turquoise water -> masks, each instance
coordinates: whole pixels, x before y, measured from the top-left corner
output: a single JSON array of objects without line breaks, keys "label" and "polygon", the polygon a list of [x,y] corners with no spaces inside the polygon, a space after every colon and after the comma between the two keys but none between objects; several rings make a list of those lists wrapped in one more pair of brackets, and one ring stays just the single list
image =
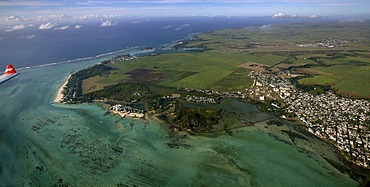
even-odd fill
[{"label": "turquoise water", "polygon": [[[147,122],[139,120],[122,119],[108,114],[98,106],[85,104],[81,105],[64,105],[52,104],[57,91],[65,80],[69,73],[103,60],[103,58],[49,66],[20,70],[20,75],[0,86],[0,103],[1,107],[0,120],[0,186],[49,186],[66,184],[77,186],[117,186],[121,185],[156,186],[354,186],[358,184],[347,175],[340,172],[325,160],[329,159],[343,166],[329,146],[315,138],[297,139],[293,142],[286,131],[300,133],[294,129],[295,124],[287,122],[282,127],[268,126],[264,121],[255,125],[234,130],[232,136],[224,133],[189,136],[170,137],[164,124],[154,120]],[[272,118],[272,114],[260,113],[254,105],[230,99],[228,105],[231,111],[241,110],[235,123],[244,118],[255,121]],[[129,125],[133,122],[134,126]]]}]

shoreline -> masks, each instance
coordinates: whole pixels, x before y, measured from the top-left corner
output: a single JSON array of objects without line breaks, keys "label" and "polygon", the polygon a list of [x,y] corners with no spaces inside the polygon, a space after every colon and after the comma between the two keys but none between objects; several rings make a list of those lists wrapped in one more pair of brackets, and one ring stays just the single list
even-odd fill
[{"label": "shoreline", "polygon": [[[363,180],[365,180],[367,174],[366,174],[369,170],[369,168],[364,167],[350,160],[346,156],[335,144],[331,142],[326,138],[320,137],[309,131],[307,125],[298,119],[284,119],[280,117],[277,113],[271,112],[279,119],[291,121],[297,124],[304,129],[304,131],[310,135],[331,146],[333,146],[333,150],[337,156],[338,160],[344,165],[337,164],[329,159],[327,161],[331,165],[340,171],[346,173],[354,180],[360,183],[362,183],[356,179],[360,178]],[[67,79],[64,83],[59,89],[55,99],[52,103],[58,104],[62,104],[61,100],[64,95],[62,94],[65,86],[67,85],[72,74],[70,74]],[[257,106],[258,110],[261,112],[268,112],[262,110],[258,107],[260,102],[257,100],[250,100],[245,102],[247,102]],[[117,112],[109,111],[114,115],[116,114],[123,118],[127,117],[130,119],[140,119],[147,120],[142,118],[132,117],[124,115],[124,116]],[[158,124],[165,124],[167,123],[157,118],[154,118],[154,121],[161,122]],[[153,115],[144,115],[150,119],[153,119]],[[348,172],[349,169],[356,172],[353,173]],[[243,128],[248,126],[242,126],[239,128]],[[218,132],[210,132],[210,134],[216,133]],[[195,134],[189,133],[193,135]]]},{"label": "shoreline", "polygon": [[61,99],[64,97],[63,92],[65,86],[67,85],[70,78],[72,74],[70,74],[62,86],[59,88],[54,100],[52,103],[61,103]]},{"label": "shoreline", "polygon": [[[370,168],[362,166],[355,162],[349,159],[345,153],[334,143],[332,142],[328,139],[327,138],[316,135],[316,134],[309,131],[309,127],[299,119],[285,119],[280,116],[276,113],[274,112],[270,112],[273,113],[279,118],[279,119],[291,121],[300,125],[310,134],[324,142],[330,144],[335,147],[338,152],[346,161],[359,167],[364,169],[369,170]],[[72,74],[70,74],[67,79],[66,81],[59,89],[55,99],[53,102],[54,103],[62,103],[61,100],[62,99],[64,95],[62,94],[63,92],[64,87],[67,85]],[[258,110],[261,112],[269,112],[263,110],[259,107],[261,102],[260,101],[249,98],[250,100],[247,101],[247,102],[257,106]],[[117,114],[123,118],[126,117],[131,117],[125,114],[121,114],[117,112],[112,112],[113,114]],[[130,116],[134,118],[137,118],[132,116]],[[138,117],[139,119],[142,117]],[[214,132],[209,132],[212,133]]]}]

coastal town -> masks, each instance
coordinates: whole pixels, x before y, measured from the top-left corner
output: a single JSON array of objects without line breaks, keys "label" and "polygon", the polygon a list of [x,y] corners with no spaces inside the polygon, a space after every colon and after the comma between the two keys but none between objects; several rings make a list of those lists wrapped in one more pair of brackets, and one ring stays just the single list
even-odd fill
[{"label": "coastal town", "polygon": [[[248,91],[249,95],[255,99],[263,101],[267,99],[277,101],[285,106],[285,114],[280,117],[287,119],[296,119],[305,124],[310,132],[318,137],[331,142],[341,150],[348,157],[357,164],[366,167],[370,166],[370,130],[369,126],[370,102],[366,100],[352,99],[340,97],[330,92],[318,95],[314,95],[297,89],[290,81],[279,76],[273,73],[265,73],[252,71],[250,75],[255,81],[252,87]],[[274,101],[270,104],[276,108],[281,108]]]},{"label": "coastal town", "polygon": [[345,39],[331,38],[327,38],[320,41],[318,41],[311,43],[300,43],[295,45],[298,47],[311,47],[326,48],[330,48],[341,47],[345,45],[345,44],[356,43],[360,42],[360,40],[352,39],[351,40]]},{"label": "coastal town", "polygon": [[256,71],[252,71],[249,75],[254,81],[253,85],[244,92],[220,92],[209,90],[205,90],[185,88],[186,91],[191,92],[204,93],[210,97],[188,96],[184,98],[193,98],[187,101],[199,103],[215,103],[222,98],[234,98],[258,100],[262,102],[270,101],[271,108],[275,111],[280,109],[281,118],[291,120],[296,120],[305,124],[309,132],[320,138],[328,141],[332,143],[342,151],[351,160],[357,164],[367,168],[370,164],[370,130],[369,126],[370,102],[362,99],[351,99],[337,96],[331,92],[327,92],[323,94],[314,95],[298,89],[287,79],[283,78],[276,73]]}]

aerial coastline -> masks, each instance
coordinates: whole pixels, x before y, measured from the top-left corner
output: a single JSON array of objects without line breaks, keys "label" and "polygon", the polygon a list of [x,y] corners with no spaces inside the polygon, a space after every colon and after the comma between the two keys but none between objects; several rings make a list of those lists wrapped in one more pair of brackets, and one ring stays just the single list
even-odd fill
[{"label": "aerial coastline", "polygon": [[[363,0],[324,0],[320,1],[300,0],[270,0],[208,1],[190,0],[172,1],[164,0],[128,1],[104,0],[63,2],[39,0],[30,2],[18,0],[1,1],[0,24],[0,68],[5,67],[4,76],[11,75],[0,82],[0,107],[0,187],[5,186],[164,186],[322,186],[333,187],[370,186],[370,4]],[[7,64],[14,64],[20,74],[10,79],[15,73]]]},{"label": "aerial coastline", "polygon": [[57,92],[54,100],[53,103],[61,103],[62,98],[63,100],[64,95],[63,93],[64,89],[68,83],[69,80],[71,76],[71,73],[67,78],[65,82],[63,84],[58,90]]},{"label": "aerial coastline", "polygon": [[[231,74],[217,70],[213,70],[209,73],[221,74],[222,76],[233,75],[232,81],[214,88],[217,90],[200,87],[196,79],[186,84],[155,85],[157,82],[173,78],[164,76],[160,70],[163,62],[178,58],[174,63],[183,62],[189,56],[179,53],[170,53],[151,55],[149,59],[138,58],[130,56],[118,56],[72,75],[74,82],[70,85],[82,85],[82,87],[70,87],[69,90],[75,90],[67,94],[68,100],[71,104],[97,101],[111,104],[110,112],[118,114],[122,117],[129,117],[130,112],[134,117],[141,118],[145,116],[136,116],[136,111],[153,111],[163,123],[167,123],[174,132],[188,132],[192,134],[224,131],[231,135],[235,126],[230,122],[224,122],[223,118],[230,114],[223,114],[216,105],[220,105],[226,98],[235,98],[248,101],[257,102],[260,106],[261,112],[269,111],[279,115],[283,119],[291,120],[303,125],[308,133],[337,147],[337,153],[345,157],[348,161],[362,168],[353,170],[359,171],[354,175],[364,176],[365,171],[368,171],[368,163],[366,151],[366,141],[363,149],[352,150],[351,145],[342,140],[347,139],[346,133],[329,134],[329,139],[325,134],[325,130],[321,131],[320,123],[314,126],[310,123],[315,121],[300,117],[300,111],[287,112],[282,110],[290,106],[286,100],[302,92],[294,87],[301,84],[294,82],[290,83],[291,75],[295,74],[295,68],[302,74],[304,68],[327,66],[319,58],[325,59],[326,56],[316,57],[317,51],[311,54],[307,51],[300,51],[302,46],[296,45],[297,52],[293,55],[287,56],[282,52],[266,51],[275,55],[274,58],[270,58],[255,59],[247,63],[238,64],[242,68]],[[217,40],[210,44],[202,44],[208,42],[196,37],[190,42],[181,42],[170,47],[174,49],[202,47],[206,49],[208,45],[218,44]],[[322,87],[316,85],[310,92],[304,94],[331,96],[332,100],[341,100],[332,94],[335,90]],[[99,87],[96,80],[108,80],[118,74],[126,74],[130,79]],[[322,50],[322,54],[336,57],[332,59],[348,58],[340,55],[341,51],[330,51],[333,47],[310,46],[315,50]],[[244,47],[230,46],[227,50],[242,52],[246,50],[252,51],[260,47],[260,42],[251,42]],[[229,38],[236,37],[240,40],[249,38],[240,35],[238,30],[232,30],[235,34],[225,34],[220,31],[220,36]],[[78,90],[83,90],[82,77],[85,82],[94,85],[88,93],[77,94]],[[127,61],[125,66],[132,66],[134,70],[119,72],[123,61]],[[367,58],[360,52],[356,53],[352,51],[351,55],[361,60]],[[180,72],[184,77],[202,74],[191,72]],[[269,124],[280,124],[279,120],[268,120]],[[63,99],[63,91],[59,90],[57,99]],[[65,90],[71,75],[61,88]],[[244,121],[245,127],[254,124],[249,121]],[[302,53],[307,53],[313,57],[301,57]],[[143,109],[134,108],[134,106],[150,106]],[[343,133],[352,130],[347,127],[343,127]],[[341,44],[333,43],[334,47],[341,48]],[[232,89],[227,91],[229,85],[237,85]],[[342,141],[342,145],[338,147],[338,138]],[[348,167],[359,168],[345,162]],[[245,82],[239,82],[242,74]],[[305,63],[295,62],[302,58]],[[362,123],[367,119],[361,115]],[[206,59],[200,59],[201,62],[210,58],[206,55]],[[345,100],[345,102],[355,102],[355,100]],[[160,56],[159,63],[154,60]],[[205,83],[210,77],[207,73]],[[259,71],[262,67],[266,74]],[[294,62],[298,64],[298,69],[294,66]],[[214,81],[210,80],[210,85],[214,85]],[[253,84],[246,79],[254,80]],[[188,85],[192,85],[200,88],[193,88]],[[222,59],[221,64],[228,60]],[[179,72],[178,68],[171,71]],[[359,134],[360,138],[367,135]],[[307,73],[306,77],[314,75]],[[361,94],[366,96],[366,91]],[[147,65],[153,65],[152,69]],[[223,121],[219,127],[219,121]],[[348,138],[354,141],[348,134]],[[194,66],[200,65],[196,62]],[[311,130],[317,128],[316,132]],[[294,138],[291,139],[295,145]],[[277,58],[279,62],[275,63]],[[116,76],[114,81],[118,80]],[[208,53],[212,54],[212,50]],[[354,66],[357,68],[362,66]]]}]

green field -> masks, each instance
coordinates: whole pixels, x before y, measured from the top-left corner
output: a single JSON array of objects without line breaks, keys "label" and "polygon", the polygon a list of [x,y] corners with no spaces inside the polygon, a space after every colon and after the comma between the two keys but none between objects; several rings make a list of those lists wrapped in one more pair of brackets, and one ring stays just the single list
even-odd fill
[{"label": "green field", "polygon": [[102,89],[106,86],[131,81],[138,77],[129,77],[129,73],[138,69],[146,69],[152,71],[152,75],[147,80],[149,81],[156,76],[161,78],[155,84],[163,86],[181,88],[213,89],[220,91],[241,91],[250,86],[253,82],[248,76],[249,70],[242,69],[237,65],[252,61],[267,64],[275,64],[278,60],[286,58],[272,55],[253,55],[245,53],[228,52],[220,53],[213,51],[209,51],[201,53],[179,53],[163,54],[156,56],[149,57],[113,64],[109,76],[104,78],[100,77],[95,77],[84,80],[83,85],[84,94]]},{"label": "green field", "polygon": [[370,98],[370,65],[362,66],[364,67],[359,67],[351,65],[335,65],[337,66],[325,67],[318,67],[312,68],[324,72],[329,73],[324,75],[315,75],[314,77],[301,79],[300,82],[304,84],[315,85],[330,85],[342,95],[353,97],[357,97]]},{"label": "green field", "polygon": [[[370,56],[368,52],[340,51],[342,52],[335,52],[324,54],[309,54],[300,56],[297,58],[303,58],[310,62],[313,66],[305,68],[296,68],[297,72],[305,72],[308,74],[312,75],[312,77],[304,78],[299,81],[301,84],[314,85],[330,85],[332,89],[333,89],[343,96],[353,97],[368,98],[370,97],[370,73]],[[314,58],[316,60],[308,60]]]},{"label": "green field", "polygon": [[242,91],[250,87],[253,83],[253,82],[248,76],[250,70],[246,70],[241,68],[240,69],[228,75],[214,84],[213,84],[211,89],[213,90],[220,91]]},{"label": "green field", "polygon": [[[209,49],[203,52],[189,53],[169,53],[113,64],[108,76],[101,77],[96,76],[83,81],[83,93],[90,93],[102,89],[106,86],[128,82],[148,83],[164,87],[208,89],[220,91],[243,91],[251,85],[253,81],[247,76],[251,69],[242,69],[239,65],[252,62],[265,65],[274,71],[287,70],[297,74],[307,74],[312,76],[301,79],[298,83],[312,85],[331,85],[332,89],[345,96],[370,98],[369,74],[370,62],[370,41],[365,39],[370,37],[370,20],[362,23],[339,23],[306,25],[302,24],[273,25],[235,29],[227,29],[198,35],[195,39],[188,42],[181,47],[204,47]],[[324,39],[340,41],[334,48],[320,47],[299,47],[298,44],[311,43],[325,41]]]}]

